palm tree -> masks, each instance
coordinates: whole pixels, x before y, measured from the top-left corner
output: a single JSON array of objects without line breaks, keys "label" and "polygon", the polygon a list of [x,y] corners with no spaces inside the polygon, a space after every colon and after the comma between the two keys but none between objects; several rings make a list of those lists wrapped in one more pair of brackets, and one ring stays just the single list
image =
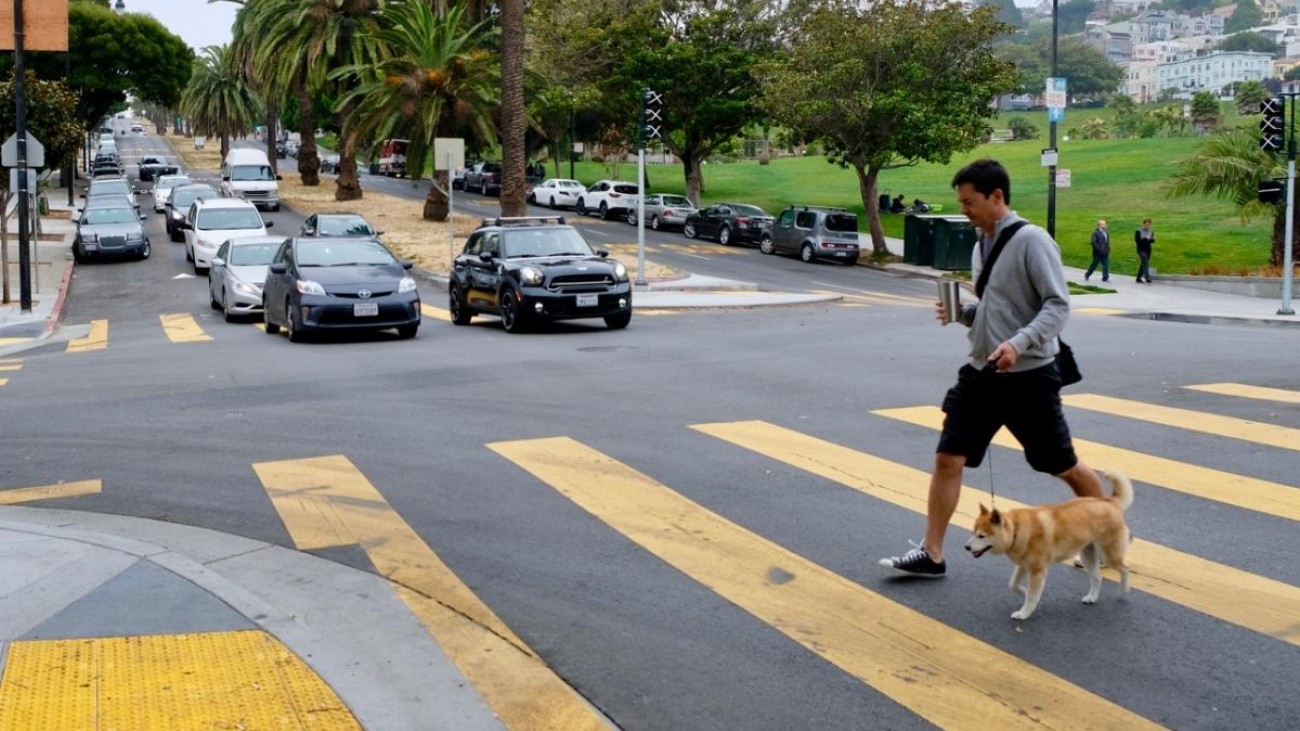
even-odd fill
[{"label": "palm tree", "polygon": [[[319,157],[315,141],[316,117],[313,104],[313,94],[325,89],[330,81],[342,78],[330,74],[341,66],[374,64],[383,50],[376,42],[380,16],[387,4],[386,0],[255,0],[247,4],[259,14],[254,65],[259,75],[280,88],[293,89],[299,97],[299,127],[302,139],[298,154],[298,164],[304,185],[319,185]],[[350,200],[362,197],[356,162],[356,145],[359,139],[345,128],[341,136],[340,165],[335,200]],[[345,104],[338,110],[346,120],[348,108]],[[347,89],[331,89],[347,97]]]},{"label": "palm tree", "polygon": [[234,61],[229,46],[207,46],[194,62],[193,73],[180,101],[181,111],[192,119],[195,126],[207,134],[220,136],[222,158],[229,152],[232,135],[248,133],[261,113],[261,102],[239,67]]},{"label": "palm tree", "polygon": [[240,6],[232,30],[231,52],[235,55],[234,62],[241,66],[257,91],[266,102],[266,113],[265,117],[267,153],[272,168],[278,172],[278,158],[275,147],[278,135],[280,102],[289,92],[289,88],[280,88],[275,83],[275,79],[258,75],[254,62],[258,41],[258,29],[266,24],[263,11],[268,4],[254,0],[250,3],[240,0],[209,0],[209,3],[220,2],[230,2]]},{"label": "palm tree", "polygon": [[[491,115],[496,103],[497,67],[491,54],[482,46],[490,29],[488,23],[467,24],[463,6],[455,6],[440,17],[424,1],[389,4],[383,13],[384,27],[375,34],[390,55],[369,65],[353,65],[337,69],[330,77],[349,77],[360,82],[336,104],[338,109],[351,109],[344,125],[359,140],[400,136],[410,138],[406,169],[416,178],[433,152],[435,138],[452,136],[466,125],[481,139],[490,142],[494,137]],[[435,176],[423,210],[424,219],[442,221],[448,218],[449,173],[435,161]]]},{"label": "palm tree", "polygon": [[500,0],[502,39],[501,137],[503,158],[500,196],[502,216],[523,216],[527,214],[525,164],[525,133],[527,125],[525,110],[524,79],[525,75],[524,60],[525,45],[524,0]]},{"label": "palm tree", "polygon": [[1257,200],[1258,185],[1267,179],[1285,176],[1285,169],[1271,153],[1261,151],[1259,131],[1241,126],[1215,134],[1206,139],[1194,155],[1183,162],[1168,183],[1167,193],[1170,197],[1209,196],[1232,200],[1244,222],[1261,215],[1273,215],[1274,221],[1270,266],[1282,266],[1286,212],[1286,206],[1262,203]]}]

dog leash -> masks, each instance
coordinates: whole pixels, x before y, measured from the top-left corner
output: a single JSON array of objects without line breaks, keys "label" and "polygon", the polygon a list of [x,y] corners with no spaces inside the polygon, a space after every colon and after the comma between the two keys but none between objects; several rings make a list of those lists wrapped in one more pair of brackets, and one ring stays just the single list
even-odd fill
[{"label": "dog leash", "polygon": [[996,510],[996,496],[994,482],[994,478],[992,462],[992,445],[986,448],[986,453],[985,458],[988,464],[990,476],[989,489],[991,500],[990,510]]}]

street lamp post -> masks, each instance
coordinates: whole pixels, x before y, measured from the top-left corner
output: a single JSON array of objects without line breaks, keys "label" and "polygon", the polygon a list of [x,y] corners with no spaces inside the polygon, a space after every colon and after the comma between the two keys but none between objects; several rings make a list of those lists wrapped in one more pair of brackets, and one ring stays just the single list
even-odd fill
[{"label": "street lamp post", "polygon": [[[1056,187],[1057,168],[1054,162],[1048,169],[1049,175],[1047,205],[1047,232],[1055,239]],[[1057,55],[1058,33],[1058,0],[1052,0],[1052,11],[1051,62],[1051,78],[1058,78],[1058,60]],[[1049,110],[1049,149],[1057,150],[1057,124],[1056,117]]]},{"label": "street lamp post", "polygon": [[124,13],[125,11],[125,5],[124,0],[117,0],[113,7],[114,11],[119,14]]}]

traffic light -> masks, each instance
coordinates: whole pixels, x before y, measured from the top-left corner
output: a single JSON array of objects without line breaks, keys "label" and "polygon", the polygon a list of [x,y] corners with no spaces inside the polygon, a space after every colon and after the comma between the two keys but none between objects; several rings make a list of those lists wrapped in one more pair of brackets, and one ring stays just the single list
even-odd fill
[{"label": "traffic light", "polygon": [[1267,152],[1278,152],[1284,150],[1285,130],[1285,102],[1283,97],[1273,97],[1265,100],[1260,107],[1263,117],[1260,122],[1260,149]]},{"label": "traffic light", "polygon": [[661,136],[662,116],[661,104],[662,100],[661,94],[647,88],[642,90],[642,97],[640,137],[643,149],[645,141],[652,139],[657,139]]}]

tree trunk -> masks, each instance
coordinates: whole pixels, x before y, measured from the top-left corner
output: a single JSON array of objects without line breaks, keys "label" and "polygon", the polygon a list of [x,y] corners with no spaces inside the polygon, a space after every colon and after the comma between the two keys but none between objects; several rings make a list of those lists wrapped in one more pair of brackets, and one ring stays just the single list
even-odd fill
[{"label": "tree trunk", "polygon": [[685,181],[685,195],[696,207],[700,206],[700,195],[705,190],[700,159],[694,155],[677,153],[683,162]]},{"label": "tree trunk", "polygon": [[867,165],[860,161],[855,160],[853,164],[858,175],[859,187],[859,192],[867,214],[874,256],[889,254],[879,214],[877,187],[878,176],[880,169],[875,166]]},{"label": "tree trunk", "polygon": [[450,207],[447,192],[449,188],[449,171],[436,169],[436,164],[431,186],[423,207],[423,219],[431,221],[444,221],[449,220]]},{"label": "tree trunk", "polygon": [[297,162],[302,184],[306,186],[320,186],[319,170],[319,156],[315,138],[315,118],[312,98],[306,83],[305,72],[301,72],[299,80],[298,89],[299,108],[298,112],[300,139]]},{"label": "tree trunk", "polygon": [[502,27],[502,100],[501,108],[503,161],[500,199],[502,216],[523,216],[527,214],[525,163],[525,135],[526,125],[524,91],[524,0],[503,0],[499,3]]},{"label": "tree trunk", "polygon": [[220,137],[220,154],[223,161],[225,160],[230,150],[231,144],[231,139],[229,133],[223,131]]},{"label": "tree trunk", "polygon": [[[339,169],[336,182],[335,201],[341,201],[360,200],[363,196],[363,191],[359,179],[356,149],[356,143],[352,135],[348,134],[340,137],[341,147],[339,154]],[[408,170],[408,175],[415,175]]]}]

